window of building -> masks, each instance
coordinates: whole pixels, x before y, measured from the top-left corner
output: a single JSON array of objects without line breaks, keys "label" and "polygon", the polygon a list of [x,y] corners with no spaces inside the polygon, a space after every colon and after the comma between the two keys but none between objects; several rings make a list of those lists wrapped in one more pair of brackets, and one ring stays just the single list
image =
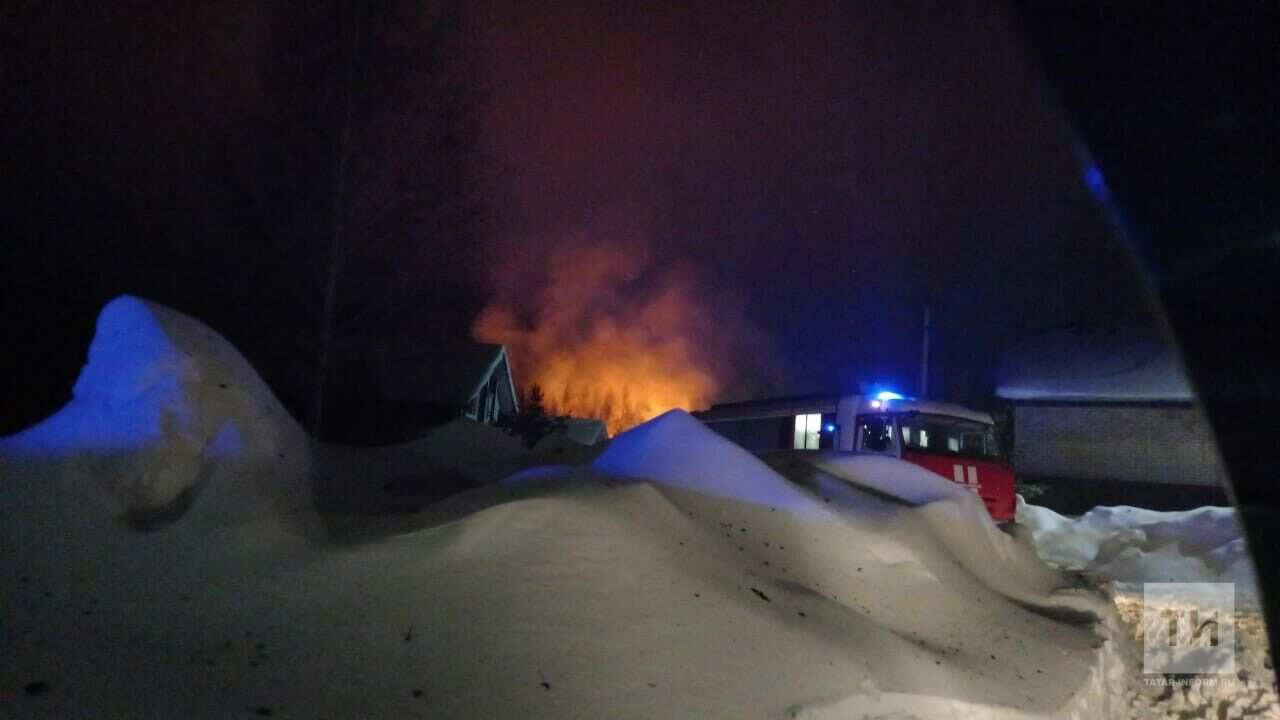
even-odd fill
[{"label": "window of building", "polygon": [[794,425],[793,449],[819,449],[822,427],[822,414],[812,413],[814,414],[799,414],[795,416]]}]

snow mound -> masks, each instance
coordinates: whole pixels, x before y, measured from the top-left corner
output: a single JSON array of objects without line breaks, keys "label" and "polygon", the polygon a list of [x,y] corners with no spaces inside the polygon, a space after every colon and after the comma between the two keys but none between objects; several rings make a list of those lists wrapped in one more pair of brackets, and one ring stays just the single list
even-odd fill
[{"label": "snow mound", "polygon": [[492,483],[532,463],[533,454],[518,439],[492,426],[464,418],[459,418],[431,431],[424,437],[403,446],[405,450],[434,465],[452,468],[478,483]]},{"label": "snow mound", "polygon": [[306,437],[245,359],[231,344],[204,324],[175,311],[128,295],[110,301],[100,313],[86,364],[74,386],[72,400],[51,417],[15,435],[0,439],[0,467],[7,476],[29,475],[35,465],[52,465],[63,482],[82,483],[87,479],[106,494],[116,513],[135,525],[147,527],[177,518],[191,505],[215,469],[269,463],[305,463]]},{"label": "snow mound", "polygon": [[1102,579],[1115,581],[1123,585],[1150,582],[1236,582],[1238,600],[1248,602],[1257,598],[1256,583],[1235,509],[1225,507],[1204,507],[1186,511],[1162,512],[1126,506],[1096,508],[1077,518],[1067,518],[1049,509],[1029,504],[1019,496],[1016,521],[1029,528],[1042,559],[1062,567],[1083,570]]},{"label": "snow mound", "polygon": [[1061,574],[1044,564],[1028,541],[1000,530],[993,522],[977,495],[938,475],[900,459],[876,455],[851,454],[831,451],[819,453],[779,453],[771,461],[784,475],[835,502],[836,506],[862,523],[874,519],[900,527],[905,521],[918,524],[939,543],[948,555],[989,588],[1003,596],[1035,606],[1098,616],[1104,606],[1094,594],[1075,592]]},{"label": "snow mound", "polygon": [[722,437],[683,410],[675,409],[616,436],[591,466],[599,472],[652,480],[677,487],[719,497],[797,512],[814,512],[822,509],[813,499],[798,490],[751,453]]},{"label": "snow mound", "polygon": [[914,505],[918,505],[945,500],[966,503],[976,500],[976,495],[953,482],[919,466],[896,458],[883,456],[828,452],[812,462],[816,467],[865,488],[889,495]]},{"label": "snow mound", "polygon": [[[996,718],[1107,717],[1116,650],[1099,615],[1059,612],[1061,591],[1037,588],[1018,558],[1008,561],[974,497],[914,486],[915,505],[881,491],[900,468],[877,460],[830,464],[845,478],[808,466],[819,485],[795,483],[682,413],[673,411],[615,439],[592,467],[536,467],[405,515],[376,518],[380,532],[360,532],[328,542],[282,542],[279,536],[184,520],[159,533],[41,523],[42,506],[72,507],[76,494],[50,498],[50,464],[30,467],[30,503],[14,506],[10,484],[0,482],[0,584],[14,591],[0,605],[8,622],[0,673],[16,680],[0,687],[4,717],[221,717],[229,708],[284,717],[841,717],[871,709],[883,717],[971,716]],[[317,473],[333,473],[331,452],[349,453],[350,471],[375,482],[452,458],[456,468],[471,468],[474,455],[521,460],[523,451],[485,429],[461,422],[415,444],[380,450],[327,448],[316,454]],[[232,484],[220,459],[199,503]],[[249,506],[250,495],[226,494],[225,507]],[[51,689],[37,697],[23,694],[23,686],[38,683]]]},{"label": "snow mound", "polygon": [[421,439],[398,445],[371,447],[324,445],[316,449],[315,498],[320,512],[341,515],[372,515],[414,512],[433,502],[466,490],[490,484],[539,462],[539,458],[515,438],[494,427],[466,418],[458,418],[433,430]]}]

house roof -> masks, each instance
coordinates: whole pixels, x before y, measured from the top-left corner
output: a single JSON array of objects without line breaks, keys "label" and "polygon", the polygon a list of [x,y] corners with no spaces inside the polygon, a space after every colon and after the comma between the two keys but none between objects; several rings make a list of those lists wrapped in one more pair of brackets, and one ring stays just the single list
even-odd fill
[{"label": "house roof", "polygon": [[603,420],[591,418],[571,418],[564,418],[565,425],[563,433],[566,437],[581,444],[590,446],[608,439],[607,425]]},{"label": "house roof", "polygon": [[997,377],[996,395],[1011,400],[1116,401],[1166,401],[1185,402],[1193,399],[1194,393],[1175,353],[1152,328],[1125,326],[1060,330],[1035,336],[1008,347],[1002,355]]},{"label": "house roof", "polygon": [[504,346],[497,344],[470,342],[450,342],[418,347],[408,350],[386,352],[379,384],[383,396],[442,405],[465,406],[495,371],[502,367],[514,403],[515,392]]}]

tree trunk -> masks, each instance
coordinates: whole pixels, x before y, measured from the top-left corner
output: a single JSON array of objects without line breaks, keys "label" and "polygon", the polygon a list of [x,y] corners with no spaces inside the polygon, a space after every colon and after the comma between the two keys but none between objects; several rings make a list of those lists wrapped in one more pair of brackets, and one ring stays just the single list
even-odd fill
[{"label": "tree trunk", "polygon": [[346,168],[352,131],[352,113],[354,73],[352,52],[344,2],[337,2],[336,21],[339,26],[339,40],[344,76],[342,88],[343,114],[332,166],[330,208],[331,217],[328,259],[326,270],[312,407],[312,436],[317,441],[322,438],[325,428],[325,402],[334,347],[334,334],[337,290],[346,225]]}]

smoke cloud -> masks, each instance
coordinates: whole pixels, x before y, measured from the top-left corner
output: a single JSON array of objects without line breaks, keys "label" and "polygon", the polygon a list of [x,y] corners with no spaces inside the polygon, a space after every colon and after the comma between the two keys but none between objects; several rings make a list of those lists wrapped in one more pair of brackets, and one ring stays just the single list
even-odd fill
[{"label": "smoke cloud", "polygon": [[695,409],[707,407],[721,392],[724,383],[738,380],[731,366],[746,351],[741,341],[759,336],[733,309],[724,307],[704,289],[697,272],[687,264],[662,264],[651,251],[617,243],[556,244],[540,270],[542,280],[531,298],[508,297],[485,308],[473,328],[477,339],[506,344],[517,364],[521,385],[540,385],[552,412],[605,419],[611,433],[623,431],[672,408]]}]

